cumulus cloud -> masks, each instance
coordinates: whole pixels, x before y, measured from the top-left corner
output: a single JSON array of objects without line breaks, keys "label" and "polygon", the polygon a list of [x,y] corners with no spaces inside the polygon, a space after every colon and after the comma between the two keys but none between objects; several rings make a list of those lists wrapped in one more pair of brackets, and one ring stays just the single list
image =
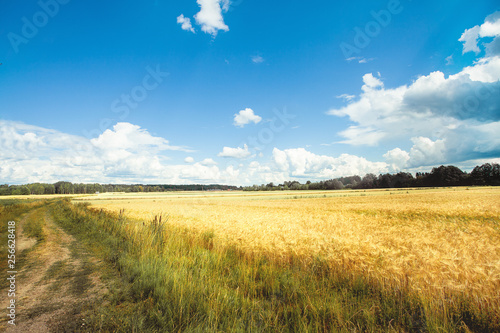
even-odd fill
[{"label": "cumulus cloud", "polygon": [[381,162],[372,162],[362,157],[347,154],[343,154],[338,157],[334,157],[323,155],[317,155],[303,148],[288,149],[282,150],[275,148],[273,150],[273,158],[276,168],[291,177],[304,177],[312,179],[330,179],[344,176],[359,175],[364,175],[368,173],[383,173],[389,171],[387,163]]},{"label": "cumulus cloud", "polygon": [[[73,178],[78,179],[88,179],[99,172],[98,160],[92,152],[92,148],[88,140],[82,137],[70,135],[56,131],[22,123],[0,120],[0,183],[23,183],[39,181],[43,179],[58,180]],[[85,175],[77,173],[78,166],[83,164],[91,166]],[[78,147],[81,151],[76,158],[72,158],[75,152],[71,147]]]},{"label": "cumulus cloud", "polygon": [[[465,68],[459,73],[446,77],[443,72],[438,71],[420,77],[410,84],[393,88],[386,88],[380,78],[369,73],[363,76],[362,93],[342,108],[329,110],[328,114],[341,117],[346,116],[355,124],[338,134],[345,138],[341,142],[346,144],[375,146],[381,143],[388,143],[420,137],[428,138],[434,142],[442,140],[448,153],[444,154],[443,162],[465,158],[482,158],[500,149],[491,143],[498,141],[490,130],[500,126],[500,57],[487,57],[479,60],[473,65]],[[466,137],[467,144],[463,144]]]},{"label": "cumulus cloud", "polygon": [[201,165],[208,166],[217,165],[217,162],[215,161],[211,158],[207,158],[200,162]]},{"label": "cumulus cloud", "polygon": [[387,161],[391,167],[392,170],[397,171],[398,171],[407,167],[408,161],[410,158],[409,153],[400,149],[401,148],[396,148],[390,151],[389,151],[385,154],[383,156]]},{"label": "cumulus cloud", "polygon": [[364,84],[363,89],[364,91],[368,91],[379,87],[383,87],[384,86],[383,82],[379,79],[375,77],[374,77],[372,73],[368,73],[363,76],[363,80]]},{"label": "cumulus cloud", "polygon": [[215,37],[218,33],[219,30],[225,31],[229,31],[229,27],[225,23],[222,14],[223,12],[227,12],[229,8],[230,1],[226,0],[196,0],[200,7],[200,11],[194,16],[197,24],[201,26],[202,31],[206,33],[210,34]]},{"label": "cumulus cloud", "polygon": [[195,33],[195,31],[192,25],[191,20],[192,19],[185,17],[182,13],[181,15],[177,17],[177,23],[180,24],[182,29],[188,31],[192,31],[190,32]]},{"label": "cumulus cloud", "polygon": [[90,140],[91,148],[93,154],[100,162],[103,167],[103,172],[107,177],[122,178],[139,176],[148,179],[152,179],[156,177],[162,177],[165,167],[164,161],[169,157],[163,154],[164,151],[183,151],[187,152],[191,151],[184,147],[170,145],[168,140],[151,135],[146,129],[143,129],[139,126],[124,122],[115,124],[112,129],[108,129],[98,137]]},{"label": "cumulus cloud", "polygon": [[[472,66],[465,67],[461,72],[455,75],[450,76],[450,79],[454,80],[458,80],[462,79],[468,83],[474,84],[483,83],[498,83],[500,76],[500,56],[490,57],[483,58],[479,60]],[[483,85],[487,90],[491,87]],[[470,81],[466,80],[469,79]]]},{"label": "cumulus cloud", "polygon": [[481,38],[490,37],[494,38],[492,42],[484,44],[488,55],[498,54],[500,41],[500,10],[487,17],[482,25],[477,25],[469,29],[466,29],[460,38],[459,41],[463,43],[463,53],[471,52],[475,52],[477,54],[481,52],[481,50],[478,44],[478,40]]},{"label": "cumulus cloud", "polygon": [[[419,77],[409,84],[391,88],[386,88],[379,73],[375,75],[368,73],[363,76],[362,92],[357,96],[346,99],[346,106],[330,110],[327,114],[342,117],[348,117],[354,124],[337,134],[345,139],[340,142],[345,144],[375,146],[380,144],[411,143],[411,149],[407,151],[397,148],[387,152],[384,157],[391,169],[397,171],[402,169],[446,163],[460,163],[464,161],[492,158],[500,156],[500,140],[498,134],[500,127],[500,51],[500,11],[486,17],[484,24],[465,30],[460,39],[463,44],[464,52],[480,52],[480,46],[484,45],[486,52],[485,56],[455,74],[447,76],[439,70]],[[479,45],[479,40],[486,37],[494,38],[492,42]],[[450,55],[446,60],[449,65],[453,59]]]},{"label": "cumulus cloud", "polygon": [[479,38],[479,34],[481,30],[480,26],[475,26],[475,27],[465,30],[465,31],[462,35],[459,41],[463,42],[464,46],[463,47],[463,53],[470,52],[480,53],[480,49],[477,44],[477,39]]},{"label": "cumulus cloud", "polygon": [[[57,131],[15,122],[0,121],[0,183],[16,184],[38,182],[53,182],[64,180],[76,182],[123,183],[173,183],[177,184],[210,183],[251,185],[257,183],[282,182],[293,177],[291,171],[298,175],[302,172],[300,159],[290,151],[274,151],[274,160],[279,161],[278,156],[284,156],[278,168],[272,160],[269,164],[262,164],[254,160],[244,164],[240,160],[251,156],[248,146],[233,148],[225,147],[219,156],[233,158],[225,160],[229,163],[220,165],[212,158],[207,158],[197,163],[192,156],[187,156],[182,164],[171,163],[169,154],[178,148],[169,144],[168,140],[154,135],[136,125],[125,123],[119,123],[93,140],[80,136],[70,135]],[[310,175],[312,179],[330,176],[329,166],[325,164],[324,169],[315,167],[305,167],[303,174]],[[343,169],[345,174],[363,169],[351,169],[351,163]]]},{"label": "cumulus cloud", "polygon": [[238,113],[234,115],[234,125],[238,127],[243,127],[248,124],[253,122],[255,124],[259,123],[262,119],[259,115],[255,115],[253,110],[249,108],[245,108],[247,109],[242,110]]},{"label": "cumulus cloud", "polygon": [[221,170],[216,166],[205,166],[200,163],[196,163],[188,167],[184,167],[180,168],[177,166],[169,166],[165,169],[169,172],[177,174],[178,178],[177,182],[185,183],[188,182],[201,182],[217,180],[223,182],[225,181],[221,181],[223,177]]},{"label": "cumulus cloud", "polygon": [[[301,180],[321,180],[356,174],[381,173],[426,165],[440,164],[449,158],[450,151],[461,150],[471,151],[475,149],[486,157],[499,157],[500,138],[497,134],[500,130],[500,126],[493,123],[479,125],[474,135],[482,139],[481,146],[463,139],[462,129],[458,128],[453,132],[455,137],[450,136],[445,139],[431,139],[424,137],[413,137],[413,147],[407,152],[397,147],[384,155],[386,162],[372,162],[362,157],[346,154],[336,157],[316,154],[303,148],[281,150],[275,147],[270,160],[265,160],[261,163],[255,160],[249,160],[246,164],[240,160],[251,156],[247,146],[235,148],[224,147],[219,157],[233,157],[220,165],[211,157],[198,162],[188,155],[182,164],[172,164],[169,155],[172,151],[166,139],[150,135],[146,130],[131,124],[121,124],[93,140],[52,130],[15,122],[0,121],[0,183],[16,184],[38,182],[55,182],[61,180],[76,182],[122,183],[173,183],[177,184],[210,183],[249,185],[296,179]],[[133,143],[126,141],[122,143],[116,141],[122,133],[128,133],[134,137],[137,142]],[[485,160],[477,160],[477,164],[466,164],[470,166],[484,163]],[[492,153],[496,146],[496,154]]]},{"label": "cumulus cloud", "polygon": [[432,141],[431,139],[423,137],[417,137],[411,139],[414,144],[410,151],[410,166],[431,165],[444,163],[446,160],[446,153],[445,140],[440,140]]},{"label": "cumulus cloud", "polygon": [[235,148],[227,147],[223,147],[223,151],[217,155],[220,157],[233,158],[235,158],[242,159],[250,156],[251,154],[248,149],[248,146],[245,144],[243,148],[239,147]]},{"label": "cumulus cloud", "polygon": [[124,122],[120,122],[113,126],[113,129],[108,129],[97,138],[89,140],[96,147],[104,151],[122,152],[124,154],[142,151],[145,147],[149,150],[157,150],[159,151],[166,150],[190,151],[187,148],[178,146],[171,146],[168,140],[160,137],[153,137],[147,130],[143,129],[139,126]]},{"label": "cumulus cloud", "polygon": [[62,180],[78,182],[121,183],[171,183],[182,184],[198,182],[236,184],[241,182],[235,175],[240,171],[219,169],[214,160],[208,158],[199,163],[194,163],[193,157],[186,157],[185,162],[190,165],[169,164],[169,151],[186,151],[184,147],[172,146],[166,139],[152,135],[146,130],[130,123],[118,123],[110,130],[105,131],[98,138],[90,140],[84,137],[72,135],[53,130],[16,122],[0,120],[0,183],[16,184],[38,182],[56,182]]},{"label": "cumulus cloud", "polygon": [[413,168],[423,166],[429,166],[447,163],[449,158],[447,155],[447,147],[444,139],[432,141],[431,139],[424,137],[415,137],[410,140],[414,143],[409,153],[398,148],[396,148],[386,153],[384,157],[390,165],[392,170],[397,171],[404,169]]}]

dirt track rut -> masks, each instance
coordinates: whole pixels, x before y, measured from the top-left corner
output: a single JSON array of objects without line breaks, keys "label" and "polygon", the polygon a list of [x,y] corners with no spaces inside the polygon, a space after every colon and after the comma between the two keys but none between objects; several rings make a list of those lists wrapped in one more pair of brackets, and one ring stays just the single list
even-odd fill
[{"label": "dirt track rut", "polygon": [[[106,290],[96,271],[96,262],[75,239],[54,223],[50,216],[47,207],[41,207],[29,213],[20,221],[17,236],[17,252],[22,261],[16,280],[16,326],[9,325],[4,314],[0,323],[0,331],[11,332],[66,332],[85,331],[85,318],[81,311],[89,308],[96,302],[100,302],[102,296]],[[45,238],[39,243],[24,236],[23,227],[29,219],[34,217],[43,218]],[[2,309],[6,309],[8,302],[7,293],[4,289],[0,296],[0,302]]]}]

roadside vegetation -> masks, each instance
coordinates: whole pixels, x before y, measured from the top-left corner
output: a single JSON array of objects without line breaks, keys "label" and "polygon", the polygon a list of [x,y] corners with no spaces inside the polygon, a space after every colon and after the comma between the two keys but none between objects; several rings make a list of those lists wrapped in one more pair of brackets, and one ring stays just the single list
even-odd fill
[{"label": "roadside vegetation", "polygon": [[[10,199],[2,199],[0,202],[0,271],[4,272],[7,271],[8,239],[8,221],[14,221],[19,222],[20,218],[35,208],[45,205],[46,201]],[[36,222],[32,224],[32,234],[35,238],[38,234],[39,238],[43,238],[43,234]],[[16,266],[20,268],[19,264],[23,260],[20,252],[16,256],[18,262]],[[0,283],[0,288],[6,287],[7,281],[3,278]],[[19,229],[19,225],[17,222],[16,229],[16,234]]]}]

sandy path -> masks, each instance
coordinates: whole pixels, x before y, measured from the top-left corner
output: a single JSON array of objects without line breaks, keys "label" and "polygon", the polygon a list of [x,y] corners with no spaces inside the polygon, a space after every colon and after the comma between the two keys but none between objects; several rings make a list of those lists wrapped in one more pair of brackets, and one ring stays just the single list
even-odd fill
[{"label": "sandy path", "polygon": [[[66,233],[53,222],[47,211],[47,207],[42,207],[25,216],[19,225],[17,251],[26,250],[21,270],[17,273],[16,284],[16,326],[9,325],[5,319],[4,313],[0,325],[0,331],[13,332],[64,332],[85,331],[85,319],[81,311],[95,303],[106,290],[104,285],[100,280],[95,267],[95,261],[73,237]],[[37,245],[35,240],[24,237],[21,227],[35,214],[43,216],[44,222],[45,239]],[[0,299],[1,308],[5,310],[8,303],[6,290],[1,292]]]}]

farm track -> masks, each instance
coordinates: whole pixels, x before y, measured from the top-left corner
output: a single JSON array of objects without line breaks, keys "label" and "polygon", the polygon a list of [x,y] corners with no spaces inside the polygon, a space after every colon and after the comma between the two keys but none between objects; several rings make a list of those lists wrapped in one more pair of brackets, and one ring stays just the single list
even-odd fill
[{"label": "farm track", "polygon": [[[20,221],[17,238],[18,262],[20,269],[17,276],[16,307],[16,327],[8,325],[6,320],[2,319],[0,323],[0,331],[11,332],[65,332],[86,331],[83,311],[92,307],[96,302],[100,302],[100,298],[106,290],[97,273],[97,263],[74,238],[56,225],[50,216],[48,207],[44,206],[29,213]],[[30,218],[43,218],[44,239],[39,242],[32,238],[27,238],[24,233],[23,228]],[[0,304],[4,310],[7,306],[7,293],[4,289],[0,295]]]}]

